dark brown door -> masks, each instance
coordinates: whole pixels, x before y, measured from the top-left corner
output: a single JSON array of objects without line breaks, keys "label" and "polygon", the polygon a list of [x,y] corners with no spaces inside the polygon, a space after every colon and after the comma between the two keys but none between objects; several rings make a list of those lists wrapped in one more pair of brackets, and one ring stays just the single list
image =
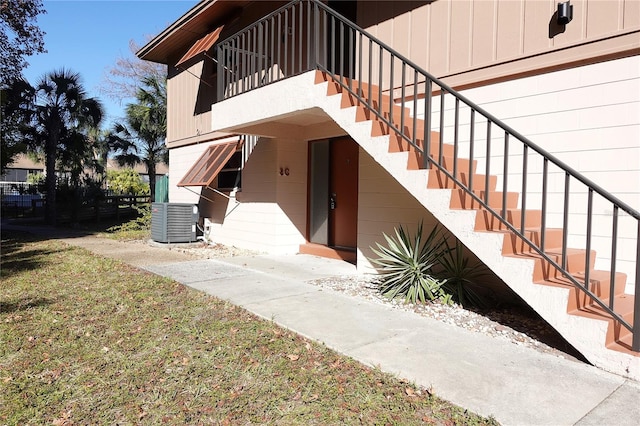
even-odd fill
[{"label": "dark brown door", "polygon": [[341,137],[330,141],[329,201],[329,246],[343,248],[355,248],[357,244],[358,185],[358,145],[350,137]]}]

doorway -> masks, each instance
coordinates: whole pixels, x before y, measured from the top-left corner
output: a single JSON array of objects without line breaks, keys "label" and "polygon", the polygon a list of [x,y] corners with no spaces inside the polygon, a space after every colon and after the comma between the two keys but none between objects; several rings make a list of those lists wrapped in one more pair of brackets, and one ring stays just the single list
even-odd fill
[{"label": "doorway", "polygon": [[309,179],[308,242],[325,246],[344,254],[350,253],[348,257],[354,260],[357,244],[358,190],[358,159],[359,148],[357,144],[352,138],[346,136],[328,140],[314,141],[310,142],[309,151]]}]

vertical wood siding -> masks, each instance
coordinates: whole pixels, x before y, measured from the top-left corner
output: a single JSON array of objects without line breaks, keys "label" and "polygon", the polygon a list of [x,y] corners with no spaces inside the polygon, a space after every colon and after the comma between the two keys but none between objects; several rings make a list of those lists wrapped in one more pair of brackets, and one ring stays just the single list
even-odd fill
[{"label": "vertical wood siding", "polygon": [[[439,0],[435,1],[395,2],[366,2],[366,7],[358,8],[358,23],[374,35],[434,75],[440,78],[452,77],[452,81],[468,84],[479,83],[471,77],[465,80],[460,75],[485,68],[513,63],[507,67],[514,73],[532,71],[549,65],[545,54],[564,49],[588,45],[581,58],[587,59],[594,54],[602,55],[629,48],[629,39],[622,37],[636,32],[640,38],[640,0],[572,0],[573,10],[573,20],[563,28],[556,23],[557,0]],[[606,49],[587,44],[621,36],[618,44],[609,42]],[[525,66],[514,64],[524,59],[529,60]],[[573,60],[577,59],[568,55]]]},{"label": "vertical wood siding", "polygon": [[178,73],[167,80],[167,96],[170,101],[167,106],[167,141],[170,143],[182,139],[207,133],[211,131],[211,112],[196,113],[198,101],[199,91],[204,90],[203,85],[197,76],[203,76],[204,59],[190,66],[187,71]]}]

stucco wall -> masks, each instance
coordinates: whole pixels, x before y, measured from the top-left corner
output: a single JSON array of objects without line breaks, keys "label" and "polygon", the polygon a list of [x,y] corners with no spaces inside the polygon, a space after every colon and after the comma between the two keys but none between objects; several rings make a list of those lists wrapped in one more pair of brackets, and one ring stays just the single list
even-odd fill
[{"label": "stucco wall", "polygon": [[365,273],[374,273],[372,266],[367,257],[375,256],[369,247],[375,247],[375,242],[385,243],[383,233],[394,236],[394,228],[402,224],[413,233],[416,229],[418,224],[422,221],[425,232],[429,232],[437,222],[435,218],[387,172],[369,155],[361,147],[359,158],[358,217],[358,244],[357,262],[358,270]]},{"label": "stucco wall", "polygon": [[[242,172],[242,190],[232,194],[230,199],[208,189],[203,190],[199,187],[190,187],[195,193],[176,186],[177,183],[210,143],[181,147],[170,150],[170,202],[180,202],[199,203],[200,213],[204,223],[210,230],[209,239],[213,242],[273,253],[297,253],[300,244],[304,242],[304,237],[306,226],[306,187],[307,165],[306,142],[297,140],[275,139],[262,138],[258,141]],[[279,173],[280,167],[289,169],[289,175]]]}]

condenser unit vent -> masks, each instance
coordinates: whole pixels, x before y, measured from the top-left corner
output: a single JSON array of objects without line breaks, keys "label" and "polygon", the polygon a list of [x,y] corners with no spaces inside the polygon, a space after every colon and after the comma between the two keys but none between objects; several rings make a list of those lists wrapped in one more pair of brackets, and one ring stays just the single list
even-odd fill
[{"label": "condenser unit vent", "polygon": [[171,203],[152,203],[151,232],[151,237],[153,241],[164,243],[180,243],[196,241],[196,226],[198,219],[198,207],[193,204]]}]

